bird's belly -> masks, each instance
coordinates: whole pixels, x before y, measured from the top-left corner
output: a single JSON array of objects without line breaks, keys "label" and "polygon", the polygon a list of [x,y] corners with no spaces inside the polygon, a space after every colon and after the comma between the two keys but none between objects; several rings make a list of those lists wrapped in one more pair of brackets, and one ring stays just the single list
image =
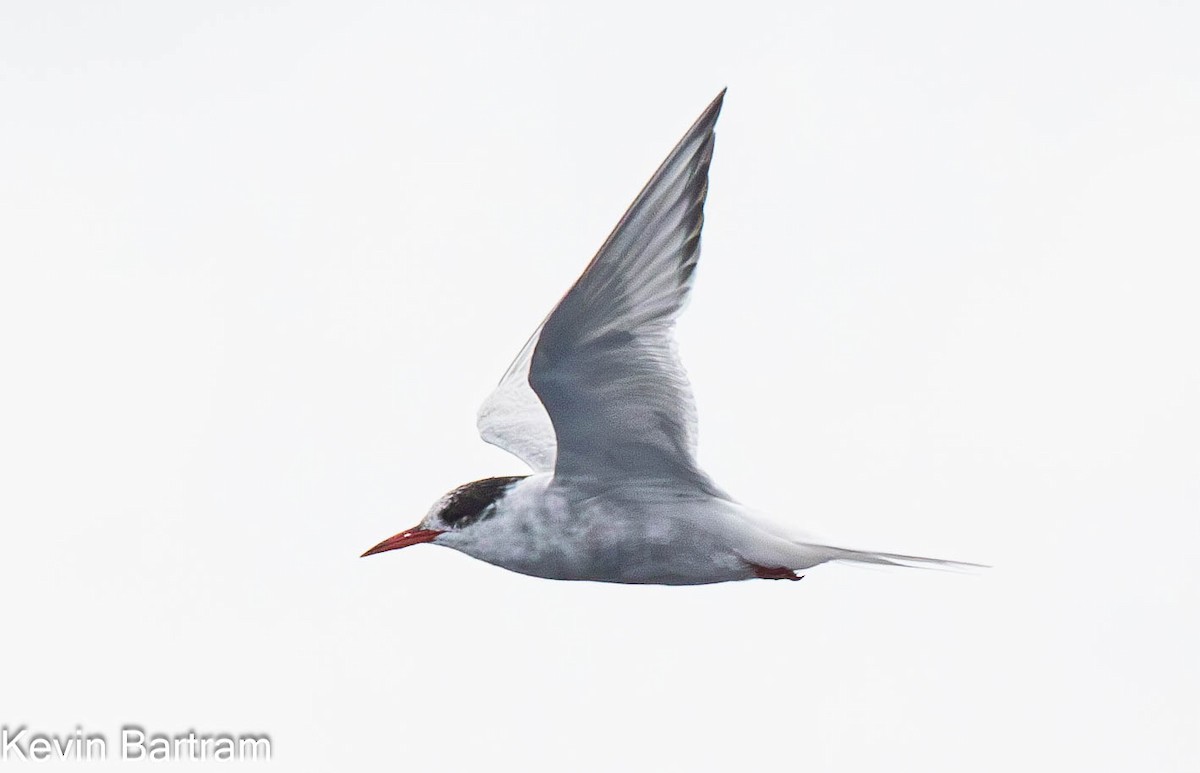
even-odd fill
[{"label": "bird's belly", "polygon": [[693,585],[753,578],[753,569],[732,550],[728,540],[715,523],[681,505],[670,505],[650,513],[643,507],[627,509],[594,503],[589,506],[542,513],[517,521],[504,544],[492,543],[494,550],[477,553],[475,557],[517,572],[542,578],[636,584]]}]

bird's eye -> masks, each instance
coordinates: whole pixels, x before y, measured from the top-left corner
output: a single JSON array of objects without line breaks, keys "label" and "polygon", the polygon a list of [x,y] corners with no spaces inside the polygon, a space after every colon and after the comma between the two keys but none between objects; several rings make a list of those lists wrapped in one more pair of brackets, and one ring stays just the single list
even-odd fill
[{"label": "bird's eye", "polygon": [[462,528],[485,518],[494,510],[494,503],[476,496],[453,496],[439,515],[441,520],[446,524],[455,528]]},{"label": "bird's eye", "polygon": [[516,481],[520,480],[522,476],[512,476],[500,478],[491,478],[473,482],[460,487],[449,495],[438,515],[442,522],[456,529],[465,527],[490,517],[496,513],[496,504]]}]

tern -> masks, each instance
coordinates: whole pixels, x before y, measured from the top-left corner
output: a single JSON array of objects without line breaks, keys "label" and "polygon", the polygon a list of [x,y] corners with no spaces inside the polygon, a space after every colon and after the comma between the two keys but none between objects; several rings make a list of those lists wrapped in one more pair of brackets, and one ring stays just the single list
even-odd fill
[{"label": "tern", "polygon": [[437,500],[419,524],[373,546],[364,556],[424,543],[446,546],[505,569],[542,578],[636,584],[697,585],[757,578],[799,580],[806,569],[831,561],[927,567],[968,566],[962,562],[834,547],[776,524],[731,498],[700,469],[695,458],[697,419],[690,387],[676,350],[673,328],[694,283],[717,120],[725,94],[724,89],[689,129],[641,191],[576,282],[534,332],[478,412],[477,423],[482,438],[526,462],[533,474],[488,478],[461,485]]}]

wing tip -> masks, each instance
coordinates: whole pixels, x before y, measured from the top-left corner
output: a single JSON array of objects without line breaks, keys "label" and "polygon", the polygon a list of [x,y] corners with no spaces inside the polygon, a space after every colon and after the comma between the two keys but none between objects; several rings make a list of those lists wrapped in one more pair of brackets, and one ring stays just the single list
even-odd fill
[{"label": "wing tip", "polygon": [[704,128],[711,132],[721,111],[728,87],[723,87],[717,95],[710,103],[695,123],[693,130]]},{"label": "wing tip", "polygon": [[[685,149],[692,148],[690,152],[698,156],[701,164],[706,165],[711,160],[715,135],[715,125],[720,114],[728,87],[724,87],[715,97],[678,142],[646,187],[652,185],[657,176],[683,153]],[[702,138],[705,138],[698,148],[693,145]]]}]

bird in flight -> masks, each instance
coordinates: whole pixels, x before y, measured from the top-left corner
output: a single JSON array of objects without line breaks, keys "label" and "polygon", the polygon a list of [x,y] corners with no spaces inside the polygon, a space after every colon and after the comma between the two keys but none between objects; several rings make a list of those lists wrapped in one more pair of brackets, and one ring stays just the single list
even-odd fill
[{"label": "bird in flight", "polygon": [[802,571],[829,561],[912,566],[965,566],[960,562],[841,548],[805,539],[736,502],[700,469],[695,458],[697,419],[688,380],[677,355],[673,327],[694,283],[716,122],[725,96],[723,90],[698,118],[647,183],[576,282],[535,331],[477,413],[481,438],[524,460],[533,474],[489,478],[464,484],[438,499],[419,524],[373,546],[364,556],[425,543],[445,546],[512,571],[544,578],[639,584],[694,585],[760,578],[798,580]]}]

